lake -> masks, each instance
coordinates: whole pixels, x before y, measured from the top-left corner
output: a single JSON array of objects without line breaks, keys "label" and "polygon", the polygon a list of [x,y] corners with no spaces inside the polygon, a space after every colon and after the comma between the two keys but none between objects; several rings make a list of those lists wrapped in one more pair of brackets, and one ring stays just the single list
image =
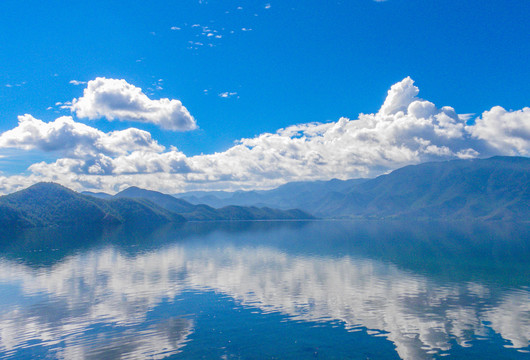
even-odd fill
[{"label": "lake", "polygon": [[370,221],[288,222],[227,222],[195,223],[151,229],[42,229],[2,235],[0,239],[0,358],[163,359],[428,359],[434,358],[469,359],[530,359],[530,224]]}]

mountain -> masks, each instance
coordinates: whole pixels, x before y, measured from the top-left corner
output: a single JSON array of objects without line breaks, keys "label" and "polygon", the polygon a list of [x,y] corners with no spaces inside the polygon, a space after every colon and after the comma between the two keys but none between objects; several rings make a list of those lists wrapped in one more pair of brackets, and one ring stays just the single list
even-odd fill
[{"label": "mountain", "polygon": [[146,199],[172,212],[178,213],[188,220],[197,220],[201,221],[208,220],[269,220],[292,219],[311,219],[314,217],[300,210],[293,209],[287,210],[278,210],[266,207],[245,207],[232,205],[216,209],[210,206],[202,204],[192,204],[184,200],[176,198],[172,196],[155,191],[143,189],[136,187],[131,187],[116,194],[113,198],[116,199],[128,198],[135,199]]},{"label": "mountain", "polygon": [[132,186],[118,193],[111,198],[115,198],[147,199],[168,210],[178,213],[184,213],[192,211],[196,206],[184,200],[178,199],[170,195],[165,194],[157,191],[148,190]]},{"label": "mountain", "polygon": [[319,205],[317,213],[324,214],[328,217],[365,217],[386,218],[390,217],[411,218],[525,220],[530,219],[530,158],[518,157],[494,157],[487,159],[475,159],[425,163],[401,168],[390,173],[362,183],[344,193],[338,198],[326,200]]},{"label": "mountain", "polygon": [[107,200],[112,198],[112,195],[109,194],[104,192],[98,192],[84,191],[80,193],[83,195],[87,195],[92,196],[98,198]]},{"label": "mountain", "polygon": [[177,197],[195,204],[205,204],[218,208],[230,205],[267,207],[281,209],[288,209],[297,208],[314,214],[322,202],[329,198],[333,198],[368,180],[369,179],[360,179],[342,180],[335,179],[327,181],[318,181],[294,182],[288,183],[271,190],[255,191],[219,192],[221,191],[205,192],[196,191],[174,195]]},{"label": "mountain", "polygon": [[147,201],[139,201],[131,199],[121,199],[105,200],[81,194],[54,183],[38,183],[28,188],[9,195],[0,197],[0,225],[12,228],[42,227],[51,226],[67,226],[90,225],[94,224],[145,223],[153,224],[180,221],[185,221],[182,217]]},{"label": "mountain", "polygon": [[175,195],[193,203],[202,202],[215,207],[219,207],[228,205],[265,206],[282,209],[289,208],[297,208],[322,218],[344,218],[355,217],[384,218],[401,217],[405,218],[454,219],[486,219],[525,220],[530,218],[529,203],[530,159],[523,157],[499,157],[485,159],[457,160],[427,163],[405,167],[373,179],[338,180],[288,183],[275,189],[264,191],[212,192],[193,192]]},{"label": "mountain", "polygon": [[[159,192],[132,187],[121,192],[107,200],[78,193],[53,183],[39,183],[21,191],[0,197],[0,227],[9,228],[94,224],[144,223],[152,224],[190,220],[246,220],[309,219],[313,218],[309,213],[328,218],[395,218],[418,219],[470,219],[527,221],[530,217],[530,158],[520,157],[495,157],[487,159],[475,159],[425,163],[401,168],[373,179],[337,180],[314,182],[289,183],[270,191],[240,192],[232,193],[224,199],[216,198],[233,204],[217,208],[202,204],[195,204]],[[238,202],[254,206],[237,206]],[[297,208],[302,210],[284,210],[287,208]],[[273,207],[285,208],[276,211]],[[202,195],[196,192],[193,196]]]}]

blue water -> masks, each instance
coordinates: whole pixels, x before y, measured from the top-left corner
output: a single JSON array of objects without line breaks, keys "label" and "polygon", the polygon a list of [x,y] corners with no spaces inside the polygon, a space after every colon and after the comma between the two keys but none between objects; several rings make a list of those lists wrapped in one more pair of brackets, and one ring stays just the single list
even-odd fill
[{"label": "blue water", "polygon": [[434,358],[469,359],[530,359],[530,225],[524,224],[488,223],[463,223],[314,221],[310,222],[276,222],[190,223],[182,226],[153,229],[53,229],[0,235],[0,358],[163,359],[428,359]]}]

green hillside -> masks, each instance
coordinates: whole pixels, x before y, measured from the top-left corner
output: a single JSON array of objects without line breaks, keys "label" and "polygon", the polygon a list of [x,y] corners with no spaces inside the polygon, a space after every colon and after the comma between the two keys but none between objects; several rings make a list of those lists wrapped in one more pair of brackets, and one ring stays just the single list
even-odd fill
[{"label": "green hillside", "polygon": [[161,223],[175,221],[184,221],[183,218],[147,201],[138,201],[131,199],[114,200],[108,201],[90,196],[83,195],[55,183],[39,183],[15,193],[0,197],[0,222],[3,226],[15,228],[58,226],[75,226],[95,224],[105,225],[132,222],[142,222]]}]

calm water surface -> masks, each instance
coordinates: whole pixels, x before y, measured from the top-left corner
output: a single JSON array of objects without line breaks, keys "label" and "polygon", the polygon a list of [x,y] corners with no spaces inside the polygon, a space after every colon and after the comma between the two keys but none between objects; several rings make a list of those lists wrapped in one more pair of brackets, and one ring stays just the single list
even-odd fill
[{"label": "calm water surface", "polygon": [[30,231],[17,234],[3,234],[0,238],[0,358],[173,359],[271,359],[428,359],[432,358],[485,359],[530,359],[530,226],[526,224],[490,224],[315,221],[299,222],[191,223],[182,226],[153,229],[70,229]]}]

